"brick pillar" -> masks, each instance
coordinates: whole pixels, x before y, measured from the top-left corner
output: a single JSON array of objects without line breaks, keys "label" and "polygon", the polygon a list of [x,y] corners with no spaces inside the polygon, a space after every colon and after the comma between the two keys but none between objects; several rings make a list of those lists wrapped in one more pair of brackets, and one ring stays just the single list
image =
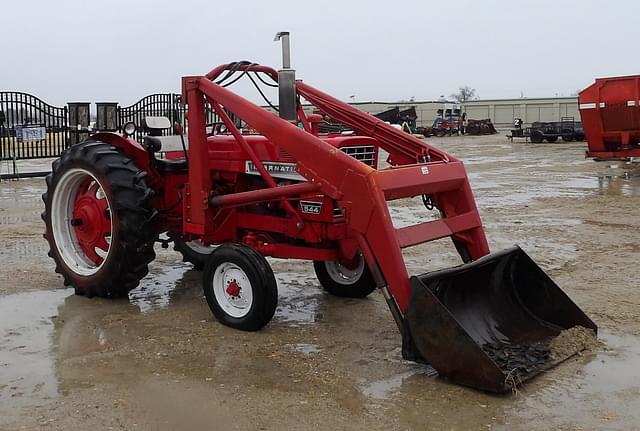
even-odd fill
[{"label": "brick pillar", "polygon": [[104,131],[113,132],[118,130],[119,128],[117,110],[118,112],[118,103],[114,102],[96,102],[96,125],[95,127],[96,131]]},{"label": "brick pillar", "polygon": [[90,131],[89,132],[90,116],[90,102],[69,102],[68,104],[69,125],[68,123],[69,131],[69,139],[68,144],[73,145],[88,139]]}]

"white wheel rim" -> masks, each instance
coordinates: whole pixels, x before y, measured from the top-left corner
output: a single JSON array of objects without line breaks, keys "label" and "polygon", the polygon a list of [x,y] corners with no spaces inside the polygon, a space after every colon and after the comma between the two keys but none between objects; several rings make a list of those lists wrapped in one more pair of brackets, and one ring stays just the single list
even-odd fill
[{"label": "white wheel rim", "polygon": [[213,290],[216,301],[223,311],[234,318],[240,318],[246,316],[250,311],[253,301],[253,293],[251,283],[248,276],[240,267],[233,263],[229,262],[225,262],[218,266],[215,271],[213,279]]},{"label": "white wheel rim", "polygon": [[[105,237],[108,246],[106,251],[96,247],[95,252],[103,258],[99,265],[91,261],[81,247],[75,231],[71,224],[75,203],[76,196],[82,183],[89,177],[97,184],[96,199],[106,199],[109,212],[111,208],[111,204],[103,189],[102,185],[92,173],[82,168],[74,168],[65,172],[58,181],[53,193],[51,201],[50,215],[52,232],[56,250],[58,254],[68,268],[75,273],[82,276],[91,276],[100,270],[106,261],[111,248],[111,237]],[[111,231],[113,234],[113,222],[111,218]]]},{"label": "white wheel rim", "polygon": [[353,285],[360,279],[364,271],[365,265],[364,259],[361,254],[359,257],[358,264],[352,269],[334,261],[325,261],[324,263],[328,274],[333,281],[342,285]]},{"label": "white wheel rim", "polygon": [[207,255],[212,253],[215,249],[215,247],[211,246],[204,245],[201,240],[197,239],[199,240],[194,240],[186,242],[186,246],[193,250],[195,252],[199,254],[202,254]]}]

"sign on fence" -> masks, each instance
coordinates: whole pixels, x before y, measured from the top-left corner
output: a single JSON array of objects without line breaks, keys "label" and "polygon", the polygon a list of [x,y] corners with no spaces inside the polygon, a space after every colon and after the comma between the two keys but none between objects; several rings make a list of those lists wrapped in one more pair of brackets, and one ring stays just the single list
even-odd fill
[{"label": "sign on fence", "polygon": [[15,128],[16,138],[17,142],[33,142],[42,141],[46,139],[46,128],[42,126],[30,126],[16,126]]}]

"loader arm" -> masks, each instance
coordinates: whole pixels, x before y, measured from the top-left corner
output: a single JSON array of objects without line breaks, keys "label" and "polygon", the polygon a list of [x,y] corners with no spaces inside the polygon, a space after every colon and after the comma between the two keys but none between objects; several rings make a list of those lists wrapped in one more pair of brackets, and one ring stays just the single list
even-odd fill
[{"label": "loader arm", "polygon": [[[377,171],[356,160],[320,139],[216,84],[206,77],[185,77],[183,81],[183,95],[189,106],[189,160],[206,163],[207,145],[204,129],[204,97],[214,101],[232,112],[276,145],[288,152],[296,160],[299,173],[309,181],[318,185],[318,192],[336,200],[345,212],[347,225],[356,234],[366,259],[372,269],[378,268],[384,283],[402,314],[408,309],[411,293],[409,277],[401,252],[402,248],[449,236],[463,244],[472,260],[487,254],[489,250],[465,171],[461,162],[378,120],[320,92],[305,84],[302,89],[305,97],[315,98],[342,121],[366,135],[379,137],[396,162],[406,163],[383,171]],[[201,234],[211,231],[214,210],[209,203],[211,187],[205,164],[189,171],[189,193],[186,203],[191,212],[185,221],[185,231]],[[432,195],[443,213],[443,218],[400,229],[395,229],[385,201],[421,195]],[[422,159],[428,160],[429,155],[434,162],[418,162]]]},{"label": "loader arm", "polygon": [[296,87],[298,94],[335,120],[350,127],[359,134],[373,137],[379,142],[381,147],[390,154],[389,163],[393,165],[411,164],[438,160],[446,162],[456,160],[455,158],[442,151],[431,146],[407,133],[403,133],[385,122],[372,115],[356,109],[349,105],[301,81],[296,81]]}]

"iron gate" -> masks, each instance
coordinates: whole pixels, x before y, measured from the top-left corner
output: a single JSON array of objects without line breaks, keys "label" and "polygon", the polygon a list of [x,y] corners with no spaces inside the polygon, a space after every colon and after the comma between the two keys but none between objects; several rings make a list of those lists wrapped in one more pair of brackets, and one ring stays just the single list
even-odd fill
[{"label": "iron gate", "polygon": [[[143,126],[145,117],[150,116],[160,116],[167,117],[171,122],[171,124],[179,123],[187,128],[186,114],[186,107],[181,104],[181,95],[174,93],[158,93],[146,96],[134,104],[126,107],[117,106],[117,129],[121,130],[124,125],[129,122],[133,122],[137,127],[135,137],[140,142],[147,133]],[[209,130],[222,124],[220,119],[208,102],[205,103],[206,111],[206,120]],[[235,122],[238,127],[242,127],[242,122],[237,118],[231,112],[227,112],[231,119]],[[164,130],[161,134],[166,135],[174,134],[174,130]],[[98,124],[102,123],[100,117],[100,108],[98,108]],[[106,112],[102,115],[107,116]]]},{"label": "iron gate", "polygon": [[[0,161],[13,161],[8,174],[0,173],[0,179],[5,179],[44,175],[48,172],[32,172],[18,173],[17,160],[56,158],[68,147],[89,137],[92,132],[101,131],[119,131],[127,122],[134,122],[137,127],[135,139],[141,141],[147,133],[143,126],[145,116],[166,116],[172,124],[179,123],[186,127],[186,107],[181,104],[180,95],[175,93],[159,93],[148,95],[132,105],[123,107],[114,102],[96,103],[96,123],[90,127],[90,104],[85,102],[69,102],[67,106],[57,107],[47,103],[37,97],[27,93],[14,91],[0,92]],[[221,120],[208,103],[206,103],[208,132],[212,133],[224,130]],[[228,111],[227,113],[240,129],[243,122]],[[167,128],[161,134],[168,135],[175,132]]]},{"label": "iron gate", "polygon": [[[144,118],[148,116],[160,116],[167,117],[173,125],[176,121],[181,124],[185,124],[185,109],[180,103],[180,95],[173,93],[159,93],[149,95],[141,99],[133,105],[122,107],[118,106],[118,128],[121,129],[127,122],[133,122],[137,127],[135,138],[140,141],[146,133],[142,127]],[[164,135],[172,134],[172,130],[163,131]]]},{"label": "iron gate", "polygon": [[21,92],[0,92],[0,161],[9,160],[56,157],[68,146],[68,107],[59,107],[53,106],[32,95]]}]

